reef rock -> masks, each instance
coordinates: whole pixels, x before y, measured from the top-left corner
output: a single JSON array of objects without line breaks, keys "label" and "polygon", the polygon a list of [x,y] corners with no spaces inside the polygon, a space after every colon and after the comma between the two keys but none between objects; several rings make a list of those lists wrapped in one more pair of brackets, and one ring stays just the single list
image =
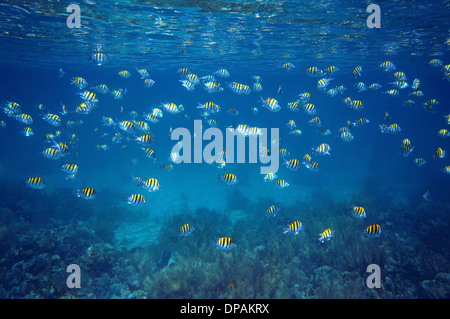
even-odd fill
[{"label": "reef rock", "polygon": [[425,280],[421,282],[421,286],[423,289],[427,297],[431,298],[442,299],[450,299],[450,273],[438,273],[433,280]]}]

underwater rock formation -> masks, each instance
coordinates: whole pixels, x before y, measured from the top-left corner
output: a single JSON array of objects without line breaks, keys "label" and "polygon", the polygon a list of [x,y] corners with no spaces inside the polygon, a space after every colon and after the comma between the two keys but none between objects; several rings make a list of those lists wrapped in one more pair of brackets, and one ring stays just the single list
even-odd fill
[{"label": "underwater rock formation", "polygon": [[450,299],[450,273],[439,273],[431,280],[426,280],[422,281],[421,286],[425,293],[426,298]]},{"label": "underwater rock formation", "polygon": [[[237,204],[231,200],[224,212],[201,207],[191,212],[185,204],[183,211],[173,213],[162,219],[152,242],[139,241],[139,245],[126,245],[112,241],[108,226],[115,223],[95,224],[102,221],[97,217],[84,221],[43,215],[38,222],[33,218],[21,218],[31,215],[36,205],[21,203],[19,213],[7,207],[0,207],[0,298],[235,298],[239,299],[270,298],[449,298],[450,284],[448,252],[434,244],[437,235],[433,232],[442,227],[440,222],[426,221],[422,231],[417,231],[417,219],[424,217],[418,212],[406,222],[402,207],[393,209],[376,217],[388,221],[384,225],[383,235],[379,238],[367,238],[358,232],[365,223],[345,213],[351,203],[322,201],[321,205],[306,205],[300,202],[290,207],[285,205],[276,218],[265,217],[266,209],[273,199],[261,198],[245,209],[235,210]],[[66,267],[71,263],[79,264],[82,274],[82,289],[69,289],[66,285],[67,276]],[[381,266],[381,289],[369,289],[366,285],[366,266],[372,262]],[[213,243],[218,236],[229,236],[237,243],[234,249],[225,251],[214,248]],[[281,231],[293,219],[300,219],[305,226],[305,230],[296,235],[288,236]],[[318,244],[316,234],[330,224],[336,229],[336,235],[329,242]],[[179,227],[185,223],[195,226],[195,231],[187,236],[178,236]],[[129,221],[126,217],[117,215],[116,224],[122,219]],[[360,194],[357,200],[364,203],[365,197]],[[443,217],[435,210],[435,220]],[[376,208],[366,204],[369,213]],[[127,231],[123,225],[119,232]]]}]

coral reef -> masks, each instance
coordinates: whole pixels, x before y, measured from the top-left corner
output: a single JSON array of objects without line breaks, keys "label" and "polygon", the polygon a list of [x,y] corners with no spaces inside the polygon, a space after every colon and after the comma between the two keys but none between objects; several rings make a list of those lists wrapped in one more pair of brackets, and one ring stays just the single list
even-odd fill
[{"label": "coral reef", "polygon": [[[113,238],[118,224],[138,220],[136,216],[130,217],[127,211],[104,203],[88,213],[75,210],[87,210],[85,202],[59,202],[53,207],[39,206],[49,198],[17,197],[10,194],[0,200],[0,298],[234,298],[238,299],[275,298],[449,298],[450,276],[448,248],[440,244],[449,238],[445,204],[405,206],[383,202],[383,210],[375,197],[360,193],[346,201],[330,200],[322,191],[320,201],[306,202],[300,199],[292,206],[285,205],[275,218],[265,216],[266,209],[275,202],[273,198],[258,198],[252,203],[240,193],[232,191],[228,197],[226,210],[220,211],[207,208],[189,209],[189,201],[185,197],[179,211],[171,212],[158,220],[161,226],[155,240],[134,246],[118,245]],[[67,266],[75,263],[81,267],[81,289],[70,289],[66,286]],[[366,269],[369,264],[378,264],[381,268],[381,289],[371,289],[366,286],[367,273]],[[379,222],[384,232],[380,238],[369,238],[360,233],[368,222]],[[229,251],[217,250],[212,243],[220,236],[230,236],[237,245]],[[281,229],[297,218],[305,227],[298,235],[285,235]],[[368,212],[367,220],[358,219],[347,213],[354,203],[363,204]],[[329,227],[336,230],[335,236],[329,241],[319,245],[318,233]],[[186,223],[196,228],[189,236],[178,236],[179,227]]]}]

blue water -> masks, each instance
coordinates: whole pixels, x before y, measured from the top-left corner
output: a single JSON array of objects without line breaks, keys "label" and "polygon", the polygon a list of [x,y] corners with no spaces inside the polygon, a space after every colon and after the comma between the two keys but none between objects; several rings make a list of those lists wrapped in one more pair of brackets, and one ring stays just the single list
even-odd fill
[{"label": "blue water", "polygon": [[[450,129],[448,120],[449,78],[443,66],[450,64],[448,30],[449,4],[425,1],[380,3],[382,18],[380,30],[366,27],[366,4],[334,1],[315,1],[306,5],[291,1],[209,2],[205,5],[169,1],[156,7],[139,1],[98,2],[81,1],[81,29],[69,29],[66,25],[68,3],[1,1],[0,103],[4,109],[7,102],[18,102],[22,112],[32,116],[33,137],[21,134],[25,125],[1,111],[0,135],[0,254],[0,298],[424,298],[449,298],[450,284],[448,218],[450,175],[445,172],[449,157],[433,158],[438,147],[450,152],[449,137],[438,136],[439,129]],[[176,141],[171,140],[170,129],[185,128],[194,131],[194,120],[204,120],[196,104],[210,101],[220,106],[220,112],[211,116],[225,137],[226,128],[243,124],[264,129],[279,128],[280,148],[286,148],[291,155],[279,159],[278,179],[285,179],[290,186],[279,190],[260,173],[261,163],[227,163],[224,171],[215,163],[172,163],[168,157]],[[115,126],[103,126],[102,117],[110,117],[115,121],[139,121],[155,107],[164,110],[159,123],[149,124],[157,161],[147,158],[135,138],[145,133],[128,133]],[[230,78],[215,77],[225,90],[210,94],[199,83],[192,92],[181,86],[182,75],[176,71],[183,67],[200,77],[224,68],[230,72]],[[122,100],[98,93],[96,106],[87,116],[74,111],[83,101],[78,93],[104,83],[111,89],[128,89]],[[383,93],[393,88],[393,71],[385,72],[378,65],[389,60],[406,75],[409,86],[393,96]],[[318,77],[309,77],[305,70],[313,65],[323,70],[332,65],[338,67],[325,91],[316,90]],[[48,132],[56,135],[55,142],[67,142],[69,153],[57,160],[42,157],[42,151],[53,144],[43,139]],[[303,92],[309,92],[318,114],[311,116],[302,109],[294,113],[286,107]],[[234,94],[226,83],[237,82],[253,87],[253,75],[261,76],[262,91],[243,95]],[[81,288],[68,288],[66,266],[77,263],[81,270]],[[368,288],[366,282],[368,264],[379,264],[381,288]],[[339,138],[339,129],[364,117],[370,123],[349,129],[355,139],[348,143]],[[132,177],[159,179],[161,190],[150,193],[132,181]],[[98,67],[89,57],[100,44],[109,61]],[[75,180],[66,180],[61,164],[77,164],[80,170]],[[227,251],[213,246],[218,237],[230,237],[237,246]],[[296,235],[283,235],[283,228],[298,219],[305,228]],[[262,106],[261,98],[276,98],[282,109],[274,113]],[[92,187],[98,195],[93,201],[77,197],[77,189]],[[45,113],[59,114],[63,124],[55,128],[41,118]],[[137,208],[126,202],[131,194],[144,194],[146,205]],[[44,189],[32,189],[23,182],[32,177],[41,177],[46,184]],[[380,224],[381,236],[372,239],[362,233],[366,226]],[[155,85],[145,88],[136,68],[146,68]],[[302,162],[306,153],[321,166],[318,172],[309,171]],[[170,102],[185,106],[181,114],[169,114],[161,105]],[[381,133],[379,125],[397,123],[402,130],[395,134]],[[355,83],[381,83],[381,89],[358,92]],[[368,217],[361,220],[348,213],[354,205],[364,207]],[[314,155],[312,149],[325,142],[331,146],[330,155]],[[353,110],[344,104],[345,97],[364,102],[363,110]],[[238,179],[237,185],[227,185],[217,177],[232,172]],[[319,245],[318,235],[328,227],[335,232],[331,239]],[[196,229],[187,237],[178,236],[179,228],[187,222]],[[70,83],[73,77],[83,77],[89,84],[82,91]],[[402,140],[408,138],[414,148],[410,155],[402,157]],[[293,119],[303,134],[294,137],[285,124]],[[288,170],[283,161],[297,158],[301,163],[296,171]],[[411,96],[413,79],[420,79],[421,97]],[[268,208],[275,203],[281,209],[275,218],[265,216]],[[347,91],[332,97],[326,92],[341,84]],[[423,104],[432,98],[439,102],[430,113]],[[324,125],[316,128],[307,122],[317,115]],[[360,77],[354,78],[352,72],[357,65],[364,69]],[[427,163],[419,168],[412,160],[421,156]],[[123,79],[117,72],[128,69],[132,77]],[[296,65],[291,71],[281,68],[287,61]],[[111,141],[118,132],[124,138],[119,144]],[[429,65],[432,58],[442,60],[441,66]],[[172,172],[160,169],[163,164],[173,164]],[[240,115],[232,116],[225,111],[235,107]],[[319,134],[322,127],[332,130],[329,136]],[[82,124],[68,128],[67,122],[80,120]],[[61,104],[70,112],[61,116]],[[427,189],[431,192],[427,201],[422,197]],[[44,111],[34,107],[43,103]],[[414,104],[404,105],[409,98]]]}]

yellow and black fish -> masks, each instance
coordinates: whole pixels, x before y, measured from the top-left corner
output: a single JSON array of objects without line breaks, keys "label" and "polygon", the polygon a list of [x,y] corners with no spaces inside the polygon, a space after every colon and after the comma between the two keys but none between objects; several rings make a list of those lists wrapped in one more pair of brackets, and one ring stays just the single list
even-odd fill
[{"label": "yellow and black fish", "polygon": [[28,187],[35,189],[43,189],[45,186],[45,184],[42,178],[40,177],[29,177],[25,182]]},{"label": "yellow and black fish", "polygon": [[151,134],[145,134],[135,138],[136,141],[142,144],[151,144],[153,141]]},{"label": "yellow and black fish", "polygon": [[89,60],[91,60],[97,64],[99,66],[101,66],[103,63],[108,61],[108,60],[105,54],[101,52],[96,52],[94,54],[90,55],[89,56]]},{"label": "yellow and black fish", "polygon": [[181,236],[185,237],[191,234],[195,229],[194,227],[189,224],[184,224],[179,230],[178,235]]},{"label": "yellow and black fish", "polygon": [[319,243],[324,243],[322,242],[329,241],[334,235],[335,231],[329,228],[323,231],[323,232],[319,234],[319,238],[318,239]]},{"label": "yellow and black fish", "polygon": [[111,91],[111,95],[112,95],[114,99],[118,100],[119,99],[123,99],[124,94],[128,92],[127,91],[126,89],[116,89]]},{"label": "yellow and black fish", "polygon": [[269,98],[263,99],[261,96],[261,99],[263,106],[264,107],[273,112],[276,112],[280,110],[281,108],[277,100],[273,98],[267,97]]},{"label": "yellow and black fish", "polygon": [[363,70],[362,71],[362,66],[357,66],[353,71],[353,78],[356,78],[357,76],[361,76],[361,74]]},{"label": "yellow and black fish", "polygon": [[134,123],[126,120],[119,123],[119,128],[126,132],[130,133],[135,132],[135,130]]},{"label": "yellow and black fish", "polygon": [[154,150],[150,149],[151,148],[146,148],[142,147],[141,149],[145,152],[145,156],[148,158],[153,159],[155,162],[157,158],[156,157]]},{"label": "yellow and black fish", "polygon": [[222,238],[218,238],[215,242],[215,247],[218,249],[225,250],[229,250],[235,247],[236,247],[236,245],[232,240],[230,237],[220,237]]},{"label": "yellow and black fish", "polygon": [[185,79],[189,82],[195,85],[199,83],[200,83],[200,81],[197,75],[192,73],[185,75]]},{"label": "yellow and black fish", "polygon": [[363,231],[368,237],[373,237],[371,238],[378,237],[381,235],[381,228],[379,224],[374,224],[366,227]]},{"label": "yellow and black fish", "polygon": [[311,171],[316,172],[318,171],[320,167],[318,163],[313,161],[308,161],[310,162],[303,162],[306,168],[307,168]]},{"label": "yellow and black fish", "polygon": [[310,115],[314,115],[317,114],[317,110],[314,104],[309,103],[305,103],[302,107],[305,112]]},{"label": "yellow and black fish", "polygon": [[269,182],[267,181],[271,182],[278,177],[275,173],[269,173],[265,175],[264,180],[265,182]]},{"label": "yellow and black fish", "polygon": [[299,167],[300,163],[298,159],[292,158],[294,159],[286,160],[284,164],[287,168],[288,168],[293,171],[296,171]]},{"label": "yellow and black fish", "polygon": [[238,180],[235,174],[231,173],[226,173],[226,174],[218,176],[218,180],[222,180],[223,181],[228,185],[233,185],[237,183],[238,181]]},{"label": "yellow and black fish", "polygon": [[266,217],[275,217],[280,210],[280,207],[276,205],[272,205],[267,209],[266,213]]},{"label": "yellow and black fish", "polygon": [[218,76],[226,78],[230,77],[230,74],[228,70],[223,68],[222,69],[218,69],[220,70],[214,72],[213,74]]},{"label": "yellow and black fish", "polygon": [[323,76],[323,74],[324,72],[320,69],[314,66],[313,66],[306,69],[306,73],[308,76],[315,77]]},{"label": "yellow and black fish", "polygon": [[162,170],[169,172],[173,170],[174,168],[175,167],[171,164],[163,164],[165,165],[161,165],[158,167]]},{"label": "yellow and black fish", "polygon": [[282,66],[282,68],[287,70],[289,71],[293,69],[294,67],[295,69],[295,65],[293,63],[289,62],[285,63]]},{"label": "yellow and black fish", "polygon": [[449,166],[445,166],[443,169],[443,172],[447,174],[450,174],[450,165],[447,165]]},{"label": "yellow and black fish", "polygon": [[415,165],[419,166],[418,167],[422,166],[427,162],[422,158],[415,158],[413,161]]},{"label": "yellow and black fish", "polygon": [[98,102],[97,96],[94,92],[88,91],[87,90],[80,93],[81,98],[87,103],[92,103],[94,104]]},{"label": "yellow and black fish", "polygon": [[34,133],[31,127],[25,127],[22,132],[23,135],[27,137],[34,135]]},{"label": "yellow and black fish", "polygon": [[142,187],[150,192],[154,192],[160,190],[161,186],[161,185],[158,179],[154,178],[147,178],[149,179],[137,181],[138,185]]},{"label": "yellow and black fish", "polygon": [[68,174],[77,174],[78,172],[78,165],[74,164],[72,164],[66,163],[68,164],[64,164],[61,166],[61,170]]},{"label": "yellow and black fish", "polygon": [[57,150],[59,149],[53,148],[46,148],[42,153],[42,154],[45,158],[52,159],[58,159],[62,157],[62,154]]},{"label": "yellow and black fish", "polygon": [[177,73],[178,73],[183,76],[187,75],[189,72],[189,70],[187,68],[183,67],[181,69],[180,67],[177,71]]},{"label": "yellow and black fish", "polygon": [[354,216],[362,219],[368,217],[366,216],[366,212],[364,208],[365,207],[358,206],[353,206],[352,210],[349,212]]},{"label": "yellow and black fish", "polygon": [[331,148],[327,143],[323,143],[318,146],[319,147],[313,148],[312,149],[314,154],[321,155],[330,155]]},{"label": "yellow and black fish", "polygon": [[77,190],[77,196],[88,200],[95,199],[97,195],[96,191],[92,188],[88,188],[90,187],[86,188],[85,188]]},{"label": "yellow and black fish", "polygon": [[448,137],[450,136],[450,132],[446,129],[441,129],[438,131],[438,135],[442,137]]},{"label": "yellow and black fish", "polygon": [[287,182],[283,179],[279,179],[281,180],[277,180],[274,185],[276,186],[274,187],[281,188],[285,188],[290,186],[288,182]]},{"label": "yellow and black fish", "polygon": [[129,78],[131,77],[131,73],[127,70],[121,70],[123,71],[119,71],[118,74],[120,76],[123,78]]},{"label": "yellow and black fish", "polygon": [[29,125],[33,123],[33,120],[31,116],[27,114],[23,113],[18,115],[17,116],[16,114],[15,119],[24,124]]},{"label": "yellow and black fish", "polygon": [[283,234],[292,234],[297,235],[302,229],[303,231],[303,226],[301,222],[297,220],[293,222],[292,223],[287,225],[288,226],[287,228],[283,228]]},{"label": "yellow and black fish", "polygon": [[439,147],[435,152],[434,157],[436,160],[437,158],[441,159],[445,157],[445,150],[443,150],[443,149]]},{"label": "yellow and black fish", "polygon": [[413,145],[411,148],[410,144],[405,144],[403,145],[402,146],[402,150],[401,154],[405,157],[406,157],[412,152],[415,147]]},{"label": "yellow and black fish", "polygon": [[71,79],[71,84],[74,85],[80,89],[81,89],[85,88],[88,84],[88,83],[84,78],[80,77],[75,77]]},{"label": "yellow and black fish", "polygon": [[287,149],[283,148],[280,148],[279,151],[280,156],[282,157],[286,157],[290,155],[290,153]]},{"label": "yellow and black fish", "polygon": [[131,194],[127,199],[128,204],[132,205],[133,206],[141,206],[147,203],[143,195],[139,194]]},{"label": "yellow and black fish", "polygon": [[58,115],[49,113],[48,113],[42,118],[50,124],[54,126],[60,126],[61,124],[61,119]]}]

